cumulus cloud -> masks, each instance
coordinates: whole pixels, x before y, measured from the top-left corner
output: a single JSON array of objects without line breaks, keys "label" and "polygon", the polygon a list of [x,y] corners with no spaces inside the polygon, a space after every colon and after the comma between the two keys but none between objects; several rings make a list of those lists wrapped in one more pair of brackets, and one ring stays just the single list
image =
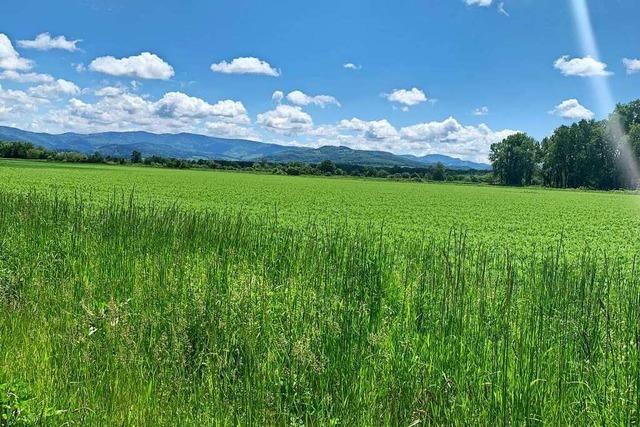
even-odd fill
[{"label": "cumulus cloud", "polygon": [[467,5],[474,6],[487,7],[492,5],[493,0],[464,0]]},{"label": "cumulus cloud", "polygon": [[396,138],[398,134],[397,130],[385,119],[381,120],[368,121],[364,121],[357,118],[351,118],[353,119],[340,121],[338,125],[341,129],[345,130],[358,131],[365,139],[373,141],[379,141]]},{"label": "cumulus cloud", "polygon": [[19,40],[18,45],[23,48],[31,49],[44,50],[59,49],[73,52],[78,50],[77,44],[82,40],[67,40],[65,36],[50,37],[52,36],[48,33],[41,33],[33,40]]},{"label": "cumulus cloud", "polygon": [[35,97],[23,91],[17,90],[8,90],[4,89],[0,85],[0,108],[3,110],[4,114],[13,113],[20,113],[36,111],[40,105],[46,104],[50,101],[41,98]]},{"label": "cumulus cloud", "polygon": [[44,118],[49,129],[57,131],[71,130],[81,132],[126,131],[134,131],[143,130],[158,133],[190,132],[220,136],[232,136],[250,135],[249,131],[243,128],[251,122],[242,103],[230,100],[224,100],[211,104],[202,99],[190,96],[180,92],[170,92],[156,100],[130,92],[125,87],[108,86],[94,91],[98,99],[92,103],[76,98],[70,99],[66,105],[60,108],[50,110]]},{"label": "cumulus cloud", "polygon": [[281,103],[284,98],[284,94],[282,91],[276,90],[278,91],[274,91],[272,95],[272,100],[276,103]]},{"label": "cumulus cloud", "polygon": [[415,87],[409,90],[404,89],[396,90],[389,94],[384,95],[390,102],[394,102],[399,103],[407,107],[414,106],[427,101],[427,97],[423,91]]},{"label": "cumulus cloud", "polygon": [[227,74],[253,74],[277,77],[281,75],[280,70],[274,68],[267,62],[254,57],[239,57],[230,61],[232,62],[223,61],[219,63],[215,63],[211,65],[211,70],[215,72]]},{"label": "cumulus cloud", "polygon": [[107,86],[96,90],[94,92],[95,95],[99,97],[110,97],[119,96],[126,92],[126,90],[120,87],[111,86]]},{"label": "cumulus cloud", "polygon": [[54,81],[30,88],[29,89],[29,94],[37,97],[49,99],[56,99],[65,96],[74,96],[80,94],[80,88],[74,83],[63,79],[59,79]]},{"label": "cumulus cloud", "polygon": [[221,118],[238,123],[247,123],[250,121],[247,115],[247,111],[242,103],[238,101],[228,100],[219,101],[215,104],[211,104],[199,98],[189,96],[180,92],[168,92],[153,106],[155,111],[160,117],[177,118],[199,118],[216,117]]},{"label": "cumulus cloud", "polygon": [[557,59],[554,63],[554,67],[559,70],[560,70],[563,75],[568,76],[593,77],[600,76],[609,76],[614,74],[606,69],[608,65],[595,59],[590,56],[583,57],[571,58],[566,55]]},{"label": "cumulus cloud", "polygon": [[485,116],[489,114],[489,110],[488,107],[485,106],[481,106],[483,107],[477,108],[474,110],[473,115],[478,116]]},{"label": "cumulus cloud", "polygon": [[103,97],[94,103],[89,103],[73,97],[65,108],[51,112],[48,118],[50,122],[63,128],[89,132],[100,131],[141,130],[154,130],[162,128],[154,120],[151,103],[139,96],[124,93],[120,96],[111,96]]},{"label": "cumulus cloud", "polygon": [[112,56],[108,56],[96,58],[89,64],[89,68],[93,71],[99,72],[115,76],[126,76],[144,79],[152,79],[167,80],[174,76],[174,68],[158,56],[148,52],[144,52],[139,55],[127,57],[118,59]]},{"label": "cumulus cloud", "polygon": [[278,105],[275,109],[264,113],[258,114],[257,119],[258,124],[272,131],[288,134],[294,134],[306,131],[311,131],[313,127],[313,121],[311,116],[307,113],[303,111],[300,107],[287,105]]},{"label": "cumulus cloud", "polygon": [[18,52],[14,49],[10,39],[4,34],[0,33],[0,68],[7,70],[18,70],[23,71],[31,69],[33,65],[33,61],[21,57]]},{"label": "cumulus cloud", "polygon": [[476,161],[487,161],[491,145],[502,140],[517,131],[510,130],[494,131],[484,124],[476,126],[463,126],[454,117],[450,117],[441,122],[436,121],[409,126],[401,129],[400,134],[404,141],[405,148],[415,152],[425,151],[429,153],[445,153]]},{"label": "cumulus cloud", "polygon": [[452,117],[450,117],[441,122],[434,121],[430,122],[417,124],[406,127],[402,129],[402,136],[411,141],[426,141],[443,140],[448,138],[452,135],[459,133],[465,128],[456,120]]},{"label": "cumulus cloud", "polygon": [[633,59],[623,58],[623,63],[626,69],[627,74],[634,74],[640,72],[640,59]]},{"label": "cumulus cloud", "polygon": [[354,70],[359,70],[363,68],[361,67],[363,66],[352,63],[347,63],[343,64],[343,66],[345,69]]},{"label": "cumulus cloud", "polygon": [[289,93],[286,98],[291,103],[299,106],[316,105],[322,108],[326,107],[328,105],[335,105],[339,107],[342,105],[339,102],[335,97],[326,95],[322,95],[312,96],[308,95],[301,91],[296,90]]},{"label": "cumulus cloud", "polygon": [[246,126],[242,126],[235,123],[219,122],[208,122],[205,126],[208,135],[224,138],[238,138],[256,140],[260,139],[259,135],[255,133],[252,129]]},{"label": "cumulus cloud", "polygon": [[574,120],[590,120],[594,118],[594,113],[585,107],[580,104],[577,99],[568,99],[558,105],[549,113],[554,114],[565,119]]},{"label": "cumulus cloud", "polygon": [[4,70],[0,75],[0,80],[10,80],[15,81],[19,83],[45,83],[54,81],[54,78],[50,75],[46,74],[34,73],[22,73],[12,70]]},{"label": "cumulus cloud", "polygon": [[407,154],[422,155],[439,153],[453,155],[464,159],[483,162],[487,162],[491,144],[502,140],[517,131],[509,130],[494,131],[483,123],[477,126],[465,126],[452,117],[444,120],[420,123],[398,129],[385,119],[369,121],[353,118],[349,120],[343,120],[334,125],[319,126],[308,132],[311,137],[313,146],[332,145],[344,145],[355,149],[388,151],[398,154]]}]

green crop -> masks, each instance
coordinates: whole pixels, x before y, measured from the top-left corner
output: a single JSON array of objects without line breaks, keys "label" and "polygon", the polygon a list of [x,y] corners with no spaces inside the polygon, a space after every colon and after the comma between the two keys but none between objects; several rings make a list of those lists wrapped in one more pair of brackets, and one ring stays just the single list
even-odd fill
[{"label": "green crop", "polygon": [[448,184],[407,183],[376,180],[280,176],[198,170],[174,170],[143,167],[128,167],[0,160],[0,187],[10,191],[44,190],[108,203],[115,195],[134,193],[139,202],[153,201],[163,205],[175,205],[187,208],[239,211],[255,217],[278,215],[279,221],[302,228],[309,220],[347,222],[363,226],[384,224],[385,233],[389,236],[407,239],[446,239],[451,228],[464,229],[471,240],[502,248],[506,246],[520,252],[550,246],[562,236],[567,252],[580,254],[586,247],[613,255],[632,256],[640,250],[640,197],[632,193],[575,191]]},{"label": "green crop", "polygon": [[[116,169],[123,180],[127,172],[156,178],[143,181],[138,175],[133,181],[162,188],[161,173],[208,184],[183,188],[212,209],[204,210],[108,196],[111,184],[101,183],[105,198],[97,204],[75,196],[0,190],[0,398],[2,425],[418,425],[637,425],[640,421],[640,287],[635,260],[589,249],[567,256],[562,241],[521,251],[470,240],[462,229],[442,230],[439,238],[390,238],[385,225],[349,223],[329,217],[304,219],[294,217],[295,209],[257,215],[222,208],[224,199],[237,201],[256,193],[251,184],[265,188],[283,178],[230,174],[184,173],[139,169]],[[329,186],[324,202],[339,194],[335,187],[350,188],[356,200],[389,200],[394,189],[414,197],[400,208],[444,203],[435,195],[455,195],[507,194],[524,203],[517,192],[472,187],[395,185],[375,182],[283,179],[281,197],[299,204],[313,198],[298,187]],[[595,200],[609,195],[586,193],[532,193],[532,197],[582,197]],[[85,181],[75,181],[79,188],[91,186],[97,173],[113,174],[113,169],[86,168]],[[402,226],[382,216],[395,234]],[[73,172],[57,178],[59,184],[74,177]],[[595,223],[603,218],[583,218],[583,223]],[[219,197],[209,205],[205,194]],[[611,199],[624,200],[633,196],[617,195]]]}]

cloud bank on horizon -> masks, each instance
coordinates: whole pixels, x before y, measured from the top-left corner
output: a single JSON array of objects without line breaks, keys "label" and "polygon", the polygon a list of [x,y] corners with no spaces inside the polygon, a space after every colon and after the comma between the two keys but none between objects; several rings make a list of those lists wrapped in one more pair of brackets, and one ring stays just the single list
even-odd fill
[{"label": "cloud bank on horizon", "polygon": [[[449,65],[426,81],[411,69],[400,78],[394,78],[393,62],[381,66],[376,52],[355,52],[336,61],[326,56],[327,68],[309,67],[307,77],[297,72],[311,59],[295,49],[256,53],[248,49],[232,52],[212,46],[208,51],[191,50],[183,43],[181,54],[166,55],[163,46],[132,43],[124,49],[109,49],[93,43],[89,33],[74,38],[39,27],[19,40],[0,30],[0,124],[36,131],[57,132],[89,132],[142,130],[159,133],[191,132],[221,137],[250,139],[291,145],[313,147],[340,145],[358,149],[389,151],[398,154],[446,154],[474,161],[486,161],[492,144],[519,130],[527,131],[527,123],[510,126],[490,126],[486,120],[508,123],[509,106],[503,107],[495,95],[477,96],[473,79],[455,80],[460,71]],[[551,79],[565,79],[568,90],[561,94],[547,93],[546,108],[540,108],[537,119],[554,124],[594,118],[598,115],[582,103],[583,91],[572,89],[580,78],[631,78],[640,71],[640,60],[628,54],[617,61],[625,72],[616,73],[605,63],[574,50],[574,56],[552,46],[545,49],[548,60],[539,64],[552,74]],[[458,6],[469,11],[496,8],[496,19],[512,19],[503,2],[488,0],[461,0]],[[416,67],[438,68],[447,59],[443,56],[417,62]],[[215,77],[223,89],[204,89],[199,81]],[[455,85],[466,85],[467,104],[462,101]],[[315,80],[335,82],[319,88]],[[448,88],[452,93],[453,101],[448,101]],[[503,86],[496,85],[496,91],[504,90]],[[477,71],[470,62],[470,72]]]}]

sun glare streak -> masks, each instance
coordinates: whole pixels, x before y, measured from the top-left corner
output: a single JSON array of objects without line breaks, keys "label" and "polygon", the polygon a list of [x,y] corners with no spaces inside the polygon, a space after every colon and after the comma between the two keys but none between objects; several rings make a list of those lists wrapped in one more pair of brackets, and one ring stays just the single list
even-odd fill
[{"label": "sun glare streak", "polygon": [[[600,61],[600,55],[591,20],[587,0],[570,0],[574,17],[574,21],[581,46],[584,54]],[[640,179],[640,174],[637,163],[630,147],[622,124],[619,118],[612,116],[609,124],[612,135],[614,141],[619,141],[620,157],[620,161],[627,178],[635,188]],[[600,111],[605,114],[614,110],[616,105],[613,94],[608,82],[607,77],[599,76],[589,78],[598,102]]]},{"label": "sun glare streak", "polygon": [[[600,55],[591,20],[588,6],[586,0],[571,0],[575,24],[580,43],[584,54],[600,61]],[[600,104],[599,107],[603,108],[604,112],[611,112],[615,107],[615,102],[611,91],[607,82],[606,77],[596,77],[590,79]]]}]

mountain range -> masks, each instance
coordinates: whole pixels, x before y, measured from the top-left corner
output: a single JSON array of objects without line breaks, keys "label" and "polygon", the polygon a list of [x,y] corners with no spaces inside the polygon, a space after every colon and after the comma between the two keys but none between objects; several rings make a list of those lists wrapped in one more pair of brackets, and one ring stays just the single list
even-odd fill
[{"label": "mountain range", "polygon": [[144,157],[154,155],[187,159],[201,159],[244,161],[253,161],[262,160],[278,163],[295,162],[318,163],[324,160],[330,160],[337,164],[382,167],[423,167],[441,163],[449,169],[468,170],[490,170],[490,165],[468,161],[448,156],[435,154],[423,156],[398,155],[382,151],[355,150],[347,147],[325,146],[318,148],[296,147],[239,139],[227,139],[189,133],[169,134],[158,134],[140,131],[132,132],[110,132],[87,134],[72,133],[54,134],[30,132],[11,127],[0,126],[0,140],[5,141],[28,142],[56,151],[74,151],[88,154],[96,152],[106,155],[128,157],[132,151],[140,151]]}]

